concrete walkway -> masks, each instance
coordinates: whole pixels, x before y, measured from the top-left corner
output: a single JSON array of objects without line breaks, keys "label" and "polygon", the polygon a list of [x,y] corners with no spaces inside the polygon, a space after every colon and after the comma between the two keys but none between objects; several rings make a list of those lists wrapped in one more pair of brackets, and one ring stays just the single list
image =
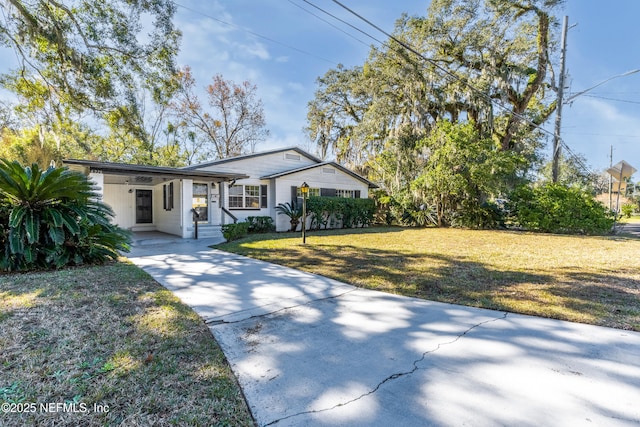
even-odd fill
[{"label": "concrete walkway", "polygon": [[640,422],[640,333],[438,303],[360,289],[318,276],[207,248],[213,241],[189,240],[135,247],[129,257],[199,313],[206,320],[234,370],[258,426],[638,426]]}]

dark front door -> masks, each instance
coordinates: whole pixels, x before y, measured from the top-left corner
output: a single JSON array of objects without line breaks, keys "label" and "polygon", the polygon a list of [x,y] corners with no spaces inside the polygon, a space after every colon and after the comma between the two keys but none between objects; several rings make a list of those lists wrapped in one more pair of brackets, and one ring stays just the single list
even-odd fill
[{"label": "dark front door", "polygon": [[152,190],[144,190],[136,189],[136,223],[140,224],[151,223],[153,222],[152,215]]}]

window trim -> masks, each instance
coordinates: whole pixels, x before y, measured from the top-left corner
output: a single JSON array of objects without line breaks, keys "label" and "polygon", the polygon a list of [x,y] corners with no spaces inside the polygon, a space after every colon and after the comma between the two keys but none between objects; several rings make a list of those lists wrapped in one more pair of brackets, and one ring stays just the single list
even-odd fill
[{"label": "window trim", "polygon": [[[263,184],[235,184],[229,187],[229,210],[260,210],[268,207],[268,186]],[[247,195],[246,187],[258,187],[258,195]],[[242,206],[232,206],[231,198],[233,197],[237,198],[242,197]],[[257,198],[258,203],[257,207],[253,206],[247,206],[247,198]],[[242,187],[241,195],[235,195],[231,194],[231,190],[235,187]]]}]

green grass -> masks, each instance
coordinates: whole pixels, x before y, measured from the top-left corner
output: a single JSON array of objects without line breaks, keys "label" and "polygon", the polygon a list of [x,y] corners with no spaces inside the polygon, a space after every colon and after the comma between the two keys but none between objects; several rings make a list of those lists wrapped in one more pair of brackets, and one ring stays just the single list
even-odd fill
[{"label": "green grass", "polygon": [[628,237],[589,237],[498,231],[480,231],[453,229],[434,229],[372,228],[368,229],[312,232],[308,234],[306,246],[302,244],[299,234],[283,234],[253,235],[241,240],[216,246],[221,249],[337,279],[361,287],[426,299],[632,330],[640,331],[640,240]]},{"label": "green grass", "polygon": [[623,216],[620,219],[619,217],[619,222],[623,224],[640,224],[640,215],[632,215],[631,217],[627,218]]},{"label": "green grass", "polygon": [[[26,404],[36,404],[34,412],[12,413],[0,412],[0,426],[49,425],[63,426],[144,425],[202,425],[252,426],[253,422],[238,385],[221,350],[200,318],[188,307],[135,266],[124,262],[107,265],[37,273],[0,275],[0,404],[13,404],[14,410]],[[85,413],[45,412],[39,404],[75,403],[77,409],[87,408]],[[93,412],[94,404],[109,408],[107,412]]]}]

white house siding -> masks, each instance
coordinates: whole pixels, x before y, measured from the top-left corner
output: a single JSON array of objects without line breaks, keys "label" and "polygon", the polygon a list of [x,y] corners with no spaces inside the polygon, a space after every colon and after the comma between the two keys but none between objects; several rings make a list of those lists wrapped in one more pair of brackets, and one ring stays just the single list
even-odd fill
[{"label": "white house siding", "polygon": [[[245,173],[253,177],[257,177],[266,176],[287,170],[295,169],[310,165],[316,164],[317,162],[308,158],[294,150],[288,150],[279,152],[257,156],[251,156],[234,160],[225,161],[201,168],[195,168],[196,170],[237,173]],[[287,158],[287,155],[298,157],[298,160]]]},{"label": "white house siding", "polygon": [[[276,199],[275,204],[286,203],[291,201],[291,187],[295,186],[299,187],[304,181],[312,188],[329,188],[339,190],[355,190],[360,191],[360,198],[368,198],[368,187],[367,183],[363,182],[340,170],[330,165],[324,165],[312,169],[295,173],[281,177],[276,179]],[[276,215],[276,227],[277,231],[286,231],[290,229],[289,218],[285,215]],[[325,168],[329,168],[334,170],[336,174],[324,173],[321,171]]]},{"label": "white house siding", "polygon": [[124,229],[129,229],[135,226],[135,194],[127,192],[136,188],[133,186],[128,186],[117,184],[104,184],[103,197],[103,201],[112,208],[115,215],[113,222],[120,227]]},{"label": "white house siding", "polygon": [[[153,217],[156,228],[159,231],[175,235],[182,236],[183,234],[181,220],[181,184],[180,180],[173,180],[155,186],[153,193]],[[163,185],[168,185],[173,182],[173,208],[170,210],[164,210]]]}]

